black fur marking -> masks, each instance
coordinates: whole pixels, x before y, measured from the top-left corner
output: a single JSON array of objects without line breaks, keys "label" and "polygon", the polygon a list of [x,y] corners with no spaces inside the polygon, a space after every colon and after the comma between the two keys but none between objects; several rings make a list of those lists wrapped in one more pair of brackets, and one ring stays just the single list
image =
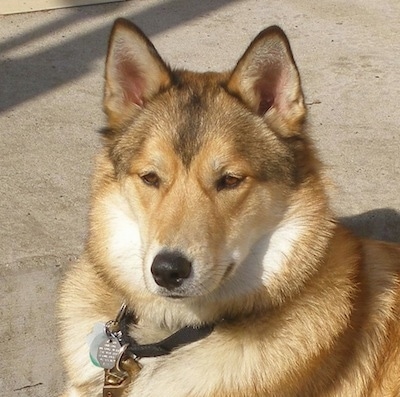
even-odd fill
[{"label": "black fur marking", "polygon": [[201,97],[198,93],[192,93],[188,99],[181,104],[181,114],[186,115],[177,126],[176,135],[174,142],[174,150],[181,159],[185,167],[189,168],[192,161],[200,149],[204,109],[205,109],[204,103]]}]

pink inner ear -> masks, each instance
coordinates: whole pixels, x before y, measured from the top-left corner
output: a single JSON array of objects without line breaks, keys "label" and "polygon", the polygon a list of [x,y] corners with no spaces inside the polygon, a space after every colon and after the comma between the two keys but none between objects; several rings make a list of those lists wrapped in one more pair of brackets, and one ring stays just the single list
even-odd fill
[{"label": "pink inner ear", "polygon": [[275,98],[274,91],[268,81],[259,81],[256,85],[256,93],[257,91],[259,95],[258,114],[260,115],[264,115],[274,104]]},{"label": "pink inner ear", "polygon": [[125,60],[119,63],[117,68],[118,74],[119,82],[123,91],[124,98],[125,104],[133,103],[141,107],[143,106],[144,100],[145,83],[145,79],[138,67],[132,62]]},{"label": "pink inner ear", "polygon": [[258,112],[259,115],[263,115],[273,106],[277,108],[277,110],[281,110],[285,108],[283,91],[285,90],[286,79],[285,78],[285,71],[280,63],[278,62],[274,64],[268,64],[268,68],[262,72],[261,77],[255,84],[254,88],[259,97]]}]

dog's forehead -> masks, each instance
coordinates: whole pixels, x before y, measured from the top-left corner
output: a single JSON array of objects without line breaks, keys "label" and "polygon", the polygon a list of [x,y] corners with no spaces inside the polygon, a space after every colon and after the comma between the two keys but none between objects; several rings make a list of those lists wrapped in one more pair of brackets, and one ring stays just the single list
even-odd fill
[{"label": "dog's forehead", "polygon": [[185,167],[189,167],[193,159],[198,153],[211,126],[213,119],[212,111],[212,107],[208,99],[197,92],[187,91],[177,95],[176,109],[177,113],[176,123],[171,132],[172,144],[175,152],[181,159]]},{"label": "dog's forehead", "polygon": [[232,152],[236,142],[234,135],[238,121],[241,105],[238,104],[236,99],[230,96],[221,85],[214,81],[210,83],[209,79],[194,79],[195,83],[177,84],[159,96],[151,103],[141,117],[141,122],[135,122],[129,130],[129,141],[137,146],[140,142],[143,148],[146,148],[146,157],[151,152],[168,151],[172,150],[186,168],[189,168],[193,160],[205,146],[212,146],[221,150]]},{"label": "dog's forehead", "polygon": [[140,157],[141,152],[146,160],[152,158],[154,163],[159,163],[161,159],[174,157],[188,170],[195,159],[199,158],[211,162],[210,166],[214,169],[242,158],[260,178],[271,178],[271,175],[281,175],[282,168],[287,168],[287,148],[275,134],[268,127],[261,118],[250,111],[236,98],[232,96],[225,90],[223,80],[218,80],[218,75],[194,77],[190,76],[179,82],[156,98],[147,108],[140,117],[140,121],[133,123],[126,138],[122,140],[126,151],[132,153],[121,156],[128,160],[127,169]]},{"label": "dog's forehead", "polygon": [[213,87],[199,91],[189,89],[176,95],[175,118],[175,124],[171,130],[171,143],[174,151],[185,167],[189,168],[194,160],[198,158],[212,160],[212,168],[223,168],[221,164],[237,163],[240,159],[251,167],[258,176],[270,178],[271,174],[277,175],[281,173],[277,168],[288,167],[288,148],[266,124],[262,118],[250,111],[234,97],[225,91],[222,87],[217,88]]}]

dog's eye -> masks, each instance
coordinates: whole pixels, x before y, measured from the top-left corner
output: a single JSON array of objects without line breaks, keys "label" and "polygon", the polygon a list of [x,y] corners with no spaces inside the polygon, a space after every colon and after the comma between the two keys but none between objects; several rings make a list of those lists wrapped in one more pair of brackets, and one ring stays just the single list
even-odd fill
[{"label": "dog's eye", "polygon": [[219,191],[225,189],[233,189],[237,187],[243,180],[244,178],[242,177],[226,174],[217,181],[217,190]]},{"label": "dog's eye", "polygon": [[140,176],[140,177],[144,183],[150,186],[157,187],[159,187],[160,181],[160,180],[157,174],[153,172],[149,172],[149,173]]}]

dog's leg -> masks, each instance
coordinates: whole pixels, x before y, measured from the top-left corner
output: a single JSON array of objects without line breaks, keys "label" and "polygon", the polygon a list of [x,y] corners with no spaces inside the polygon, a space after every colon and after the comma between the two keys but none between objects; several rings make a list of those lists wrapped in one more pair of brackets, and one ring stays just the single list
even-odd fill
[{"label": "dog's leg", "polygon": [[101,394],[104,376],[103,369],[95,366],[90,359],[87,338],[92,331],[95,324],[99,322],[105,323],[115,317],[121,304],[121,297],[116,293],[111,294],[109,290],[84,259],[78,263],[67,275],[62,285],[58,311],[58,315],[60,320],[61,336],[60,340],[62,353],[66,370],[72,387],[63,397],[94,397]]}]

